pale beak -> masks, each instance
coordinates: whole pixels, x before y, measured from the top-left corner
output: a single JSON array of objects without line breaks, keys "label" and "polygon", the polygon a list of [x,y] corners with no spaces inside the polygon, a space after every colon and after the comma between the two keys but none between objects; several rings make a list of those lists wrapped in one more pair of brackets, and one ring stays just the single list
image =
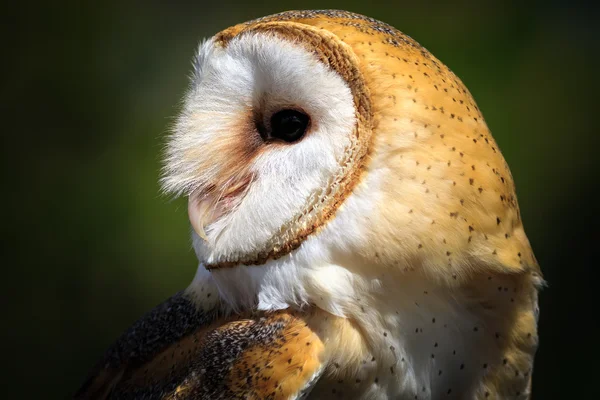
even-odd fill
[{"label": "pale beak", "polygon": [[210,197],[202,197],[190,195],[188,201],[188,213],[189,219],[194,230],[204,241],[208,241],[207,234],[206,236],[205,228],[210,222],[212,212],[211,211],[214,207],[213,203],[210,199]]},{"label": "pale beak", "polygon": [[244,196],[249,185],[252,180],[252,176],[248,175],[243,178],[234,182],[227,186],[227,190],[218,195],[213,191],[196,191],[189,195],[188,202],[188,213],[189,219],[194,230],[204,241],[208,242],[208,239],[205,228],[219,218],[233,209],[241,200]]}]

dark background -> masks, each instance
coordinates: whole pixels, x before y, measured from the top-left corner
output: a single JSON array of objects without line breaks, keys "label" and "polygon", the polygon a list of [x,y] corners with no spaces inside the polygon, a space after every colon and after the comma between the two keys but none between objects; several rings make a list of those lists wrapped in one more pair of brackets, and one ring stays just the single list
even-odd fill
[{"label": "dark background", "polygon": [[34,2],[3,10],[0,103],[2,114],[2,230],[5,246],[2,270],[2,320],[3,398],[67,399],[108,345],[141,314],[190,282],[197,265],[190,244],[185,202],[162,197],[157,183],[162,143],[186,87],[191,58],[200,39],[236,23],[287,9],[340,8],[366,14],[391,24],[415,38],[457,73],[473,93],[514,174],[526,230],[550,286],[541,295],[540,346],[534,376],[534,399],[566,399],[597,398],[599,366],[596,294],[600,232],[598,109],[599,103],[598,11],[584,4],[562,1],[516,2],[356,1],[264,1],[260,5],[224,0],[213,2],[98,2],[94,5],[77,2]]}]

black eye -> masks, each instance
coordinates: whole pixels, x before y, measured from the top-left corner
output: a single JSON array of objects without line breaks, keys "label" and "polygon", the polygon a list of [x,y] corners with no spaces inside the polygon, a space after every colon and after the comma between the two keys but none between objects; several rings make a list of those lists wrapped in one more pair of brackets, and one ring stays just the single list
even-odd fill
[{"label": "black eye", "polygon": [[273,114],[271,118],[271,130],[270,137],[280,139],[289,143],[297,141],[303,137],[307,129],[310,120],[309,116],[299,111],[290,109],[285,109]]}]

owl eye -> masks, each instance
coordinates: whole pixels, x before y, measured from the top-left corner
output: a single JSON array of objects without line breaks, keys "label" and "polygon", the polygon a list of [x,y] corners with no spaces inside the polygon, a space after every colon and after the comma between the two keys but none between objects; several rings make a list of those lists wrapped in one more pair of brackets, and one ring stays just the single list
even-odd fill
[{"label": "owl eye", "polygon": [[297,141],[303,137],[307,129],[310,120],[309,116],[299,111],[291,109],[284,109],[272,115],[271,120],[271,131],[270,136],[284,141],[289,143]]}]

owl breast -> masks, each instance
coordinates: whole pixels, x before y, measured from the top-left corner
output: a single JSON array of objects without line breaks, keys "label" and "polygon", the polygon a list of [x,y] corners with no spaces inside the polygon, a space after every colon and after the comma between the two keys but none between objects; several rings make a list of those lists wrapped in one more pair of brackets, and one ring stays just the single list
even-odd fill
[{"label": "owl breast", "polygon": [[[505,374],[511,376],[510,388],[505,388],[509,398],[527,398],[533,358],[512,347],[513,327],[519,317],[514,311],[515,302],[525,307],[532,307],[517,280],[509,279],[500,276],[486,277],[484,285],[454,292],[425,280],[417,273],[403,274],[403,284],[387,288],[391,276],[385,273],[376,278],[381,293],[373,297],[373,292],[355,298],[363,315],[358,314],[352,324],[357,327],[367,343],[355,341],[351,334],[338,336],[340,352],[332,360],[327,377],[321,380],[310,394],[316,398],[435,399],[496,398],[498,392],[493,383],[485,383]],[[530,350],[535,348],[538,339],[531,337],[522,346]],[[377,309],[378,318],[372,318],[372,309]]]}]

